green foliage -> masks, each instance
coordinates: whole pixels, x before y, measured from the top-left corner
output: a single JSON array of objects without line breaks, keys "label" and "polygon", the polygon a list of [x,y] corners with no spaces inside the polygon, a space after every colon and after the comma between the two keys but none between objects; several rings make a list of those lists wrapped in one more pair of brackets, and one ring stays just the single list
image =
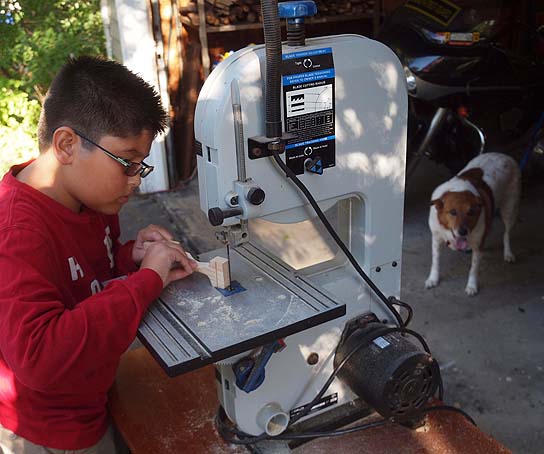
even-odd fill
[{"label": "green foliage", "polygon": [[87,55],[104,55],[105,51],[103,28],[100,13],[100,0],[81,0],[77,1],[67,0],[0,0],[0,70],[4,77],[22,81],[22,90],[30,94],[35,90],[40,94],[44,94],[52,78],[60,67],[70,56]]},{"label": "green foliage", "polygon": [[72,56],[105,54],[104,34],[100,12],[100,0],[0,0],[0,176],[10,163],[21,161],[37,152],[36,130],[40,104],[52,79],[60,67]]},{"label": "green foliage", "polygon": [[38,101],[34,99],[30,99],[28,95],[19,89],[21,83],[18,81],[12,81],[4,79],[0,77],[0,176],[4,174],[13,163],[23,162],[38,155],[38,149],[36,135],[36,126],[38,121],[40,109],[40,105]]}]

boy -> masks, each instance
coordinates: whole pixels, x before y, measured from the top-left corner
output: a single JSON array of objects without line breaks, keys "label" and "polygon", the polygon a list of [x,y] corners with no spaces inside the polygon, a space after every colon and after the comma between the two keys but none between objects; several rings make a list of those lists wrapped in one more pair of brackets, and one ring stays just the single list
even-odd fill
[{"label": "boy", "polygon": [[[106,410],[107,392],[113,382],[120,357],[134,339],[141,320],[148,307],[169,283],[191,274],[196,266],[179,245],[170,242],[172,235],[161,227],[149,226],[138,233],[136,240],[123,245],[119,243],[118,211],[153,168],[142,161],[148,156],[152,140],[165,126],[167,117],[153,88],[122,65],[97,58],[82,57],[69,61],[60,71],[52,83],[45,100],[39,124],[40,157],[29,163],[13,167],[0,183],[0,425],[0,453],[40,453],[61,452],[114,453]],[[103,283],[124,274],[128,277]]]}]

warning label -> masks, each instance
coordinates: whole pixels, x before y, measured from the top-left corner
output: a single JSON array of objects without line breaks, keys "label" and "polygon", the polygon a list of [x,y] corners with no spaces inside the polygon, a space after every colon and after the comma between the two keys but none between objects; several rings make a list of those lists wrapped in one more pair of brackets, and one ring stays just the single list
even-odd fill
[{"label": "warning label", "polygon": [[313,161],[314,168],[325,169],[335,165],[334,89],[335,75],[332,48],[324,48],[307,51],[296,52],[282,55],[282,74],[284,105],[284,122],[286,131],[296,135],[296,139],[289,141],[286,147],[286,164],[297,174],[304,174],[304,163],[309,160]]}]

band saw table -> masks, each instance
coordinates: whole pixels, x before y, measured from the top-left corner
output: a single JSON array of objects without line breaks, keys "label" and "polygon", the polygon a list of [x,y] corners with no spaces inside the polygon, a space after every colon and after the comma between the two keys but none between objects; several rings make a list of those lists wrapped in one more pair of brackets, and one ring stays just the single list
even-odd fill
[{"label": "band saw table", "polygon": [[[230,295],[210,286],[209,279],[200,273],[196,273],[167,287],[159,299],[154,303],[153,310],[148,312],[139,329],[139,337],[171,377],[248,351],[264,344],[345,315],[346,307],[321,288],[315,286],[306,278],[272,256],[250,244],[233,250],[230,262],[233,276],[247,276]],[[225,251],[219,249],[200,256],[205,260]]]}]

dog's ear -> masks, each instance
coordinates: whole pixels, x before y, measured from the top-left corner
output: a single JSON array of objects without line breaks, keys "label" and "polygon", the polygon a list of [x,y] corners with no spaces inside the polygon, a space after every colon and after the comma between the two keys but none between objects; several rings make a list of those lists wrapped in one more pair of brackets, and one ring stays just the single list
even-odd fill
[{"label": "dog's ear", "polygon": [[484,203],[482,199],[479,196],[475,198],[475,202],[476,204],[480,209],[484,207]]},{"label": "dog's ear", "polygon": [[438,211],[442,210],[444,206],[442,199],[434,199],[436,200],[432,200],[430,204],[431,206],[434,205]]}]

